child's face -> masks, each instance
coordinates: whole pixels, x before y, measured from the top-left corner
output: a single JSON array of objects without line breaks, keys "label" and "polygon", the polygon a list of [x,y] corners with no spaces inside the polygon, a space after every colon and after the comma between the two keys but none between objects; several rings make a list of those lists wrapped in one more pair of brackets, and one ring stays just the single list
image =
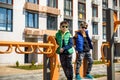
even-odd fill
[{"label": "child's face", "polygon": [[66,24],[62,24],[60,27],[60,29],[63,33],[67,31],[68,29],[68,25]]},{"label": "child's face", "polygon": [[85,31],[86,31],[87,28],[86,27],[82,27],[82,30]]}]

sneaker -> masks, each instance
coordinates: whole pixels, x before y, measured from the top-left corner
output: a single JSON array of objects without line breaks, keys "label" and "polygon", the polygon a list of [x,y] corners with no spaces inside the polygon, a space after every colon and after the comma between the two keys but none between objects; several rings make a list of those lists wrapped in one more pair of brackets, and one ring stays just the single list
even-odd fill
[{"label": "sneaker", "polygon": [[89,74],[88,75],[87,73],[86,78],[93,79],[93,76]]},{"label": "sneaker", "polygon": [[82,79],[78,73],[75,77],[76,79],[77,80],[81,80]]}]

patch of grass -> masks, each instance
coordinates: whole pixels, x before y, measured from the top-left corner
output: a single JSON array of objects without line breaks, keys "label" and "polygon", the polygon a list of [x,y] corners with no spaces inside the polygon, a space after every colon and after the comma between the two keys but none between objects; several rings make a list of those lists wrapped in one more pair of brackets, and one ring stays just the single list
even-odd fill
[{"label": "patch of grass", "polygon": [[93,64],[105,64],[101,61],[93,61]]},{"label": "patch of grass", "polygon": [[119,73],[120,73],[120,71],[115,71]]},{"label": "patch of grass", "polygon": [[96,75],[98,74],[92,76],[95,78],[97,78],[107,76],[105,75]]},{"label": "patch of grass", "polygon": [[23,69],[28,70],[32,70],[43,69],[43,65],[24,65],[20,66],[16,67],[18,66],[10,66],[13,68]]}]

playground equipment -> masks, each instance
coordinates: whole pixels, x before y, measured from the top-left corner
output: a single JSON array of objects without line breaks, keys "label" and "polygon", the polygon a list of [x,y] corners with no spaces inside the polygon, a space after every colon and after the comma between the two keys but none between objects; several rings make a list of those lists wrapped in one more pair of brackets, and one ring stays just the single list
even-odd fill
[{"label": "playground equipment", "polygon": [[[56,50],[58,46],[54,37],[53,36],[49,36],[45,38],[47,38],[47,43],[42,43],[28,42],[19,42],[5,41],[0,41],[0,46],[3,47],[8,47],[7,50],[3,51],[0,51],[0,54],[7,54],[12,52],[13,51],[13,47],[15,47],[15,52],[19,54],[30,54],[32,53],[43,54],[47,56],[48,59],[49,57],[50,63],[50,77],[49,79],[52,80],[58,80],[59,76],[59,67],[58,58],[56,52]],[[28,51],[22,51],[24,50],[20,48],[22,48],[25,47],[23,48],[28,47]],[[44,79],[42,80],[49,80],[47,79],[45,79],[46,76],[47,77],[45,72],[43,73],[45,77],[44,76]],[[44,66],[44,72],[46,67],[47,66]],[[44,59],[44,63],[46,61],[48,61]],[[42,49],[41,51],[41,48],[44,48],[44,50]]]},{"label": "playground equipment", "polygon": [[[13,45],[15,48],[15,52],[21,54],[28,54],[33,53],[42,54],[46,54],[50,57],[54,55],[55,51],[56,51],[57,45],[55,42],[55,39],[51,36],[49,36],[48,39],[48,43],[42,43],[28,42],[19,42],[5,41],[0,41],[0,46],[8,46],[8,49],[5,51],[0,51],[0,54],[9,53],[11,53],[13,49]],[[23,51],[19,48],[22,47],[28,47],[28,51]],[[43,51],[39,48],[44,48],[47,50]]]},{"label": "playground equipment", "polygon": [[[109,9],[107,9],[106,14],[107,14],[106,17],[107,21],[106,19],[107,26],[106,24],[106,31],[107,35],[106,33],[107,39],[106,41],[108,42],[102,44],[101,49],[102,56],[102,60],[106,65],[107,63],[107,80],[115,80],[115,72],[114,57],[114,37],[117,30],[119,26],[117,25],[120,25],[120,22],[117,18],[117,14],[114,13],[113,10]],[[105,57],[103,51],[104,46],[107,46],[107,60],[105,60]]]}]

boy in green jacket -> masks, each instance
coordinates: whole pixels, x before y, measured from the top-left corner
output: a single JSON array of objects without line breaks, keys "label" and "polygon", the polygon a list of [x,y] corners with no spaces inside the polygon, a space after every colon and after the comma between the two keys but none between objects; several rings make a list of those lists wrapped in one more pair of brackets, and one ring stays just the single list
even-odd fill
[{"label": "boy in green jacket", "polygon": [[71,34],[68,29],[68,22],[66,21],[62,21],[60,24],[60,30],[57,31],[59,32],[57,32],[55,37],[58,45],[59,45],[59,46],[56,52],[58,53],[56,54],[59,54],[61,64],[66,77],[67,77],[67,80],[73,80],[73,70],[72,61],[73,47],[72,49],[73,43]]}]

